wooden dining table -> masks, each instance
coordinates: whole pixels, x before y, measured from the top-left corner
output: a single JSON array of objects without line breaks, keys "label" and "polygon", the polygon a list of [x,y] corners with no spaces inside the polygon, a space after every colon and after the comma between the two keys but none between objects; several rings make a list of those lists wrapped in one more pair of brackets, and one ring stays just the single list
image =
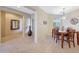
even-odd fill
[{"label": "wooden dining table", "polygon": [[[61,41],[61,48],[65,47],[64,46],[64,41],[65,41],[67,40],[63,40],[65,39],[63,38],[68,36],[68,32],[65,30],[63,31],[61,30],[60,29],[58,34],[61,38],[60,37]],[[77,38],[77,45],[79,45],[79,31],[75,31],[75,35],[76,34],[75,38]]]},{"label": "wooden dining table", "polygon": [[79,45],[79,31],[76,32],[77,34],[76,38],[77,36],[77,45]]},{"label": "wooden dining table", "polygon": [[64,36],[68,33],[65,31],[59,31],[61,38],[61,46],[63,49],[64,41]]}]

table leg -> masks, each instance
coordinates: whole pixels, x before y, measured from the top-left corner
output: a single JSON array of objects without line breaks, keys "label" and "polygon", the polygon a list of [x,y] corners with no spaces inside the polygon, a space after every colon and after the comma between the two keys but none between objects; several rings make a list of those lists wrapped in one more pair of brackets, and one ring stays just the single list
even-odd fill
[{"label": "table leg", "polygon": [[63,49],[64,37],[64,33],[62,33],[61,36],[61,46]]}]

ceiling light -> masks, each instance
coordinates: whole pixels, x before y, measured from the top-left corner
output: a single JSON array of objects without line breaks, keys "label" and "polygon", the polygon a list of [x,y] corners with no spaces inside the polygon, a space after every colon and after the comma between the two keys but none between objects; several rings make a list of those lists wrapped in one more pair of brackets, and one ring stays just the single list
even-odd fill
[{"label": "ceiling light", "polygon": [[62,17],[62,19],[66,19],[65,12],[65,10],[64,12],[65,8],[63,8]]}]

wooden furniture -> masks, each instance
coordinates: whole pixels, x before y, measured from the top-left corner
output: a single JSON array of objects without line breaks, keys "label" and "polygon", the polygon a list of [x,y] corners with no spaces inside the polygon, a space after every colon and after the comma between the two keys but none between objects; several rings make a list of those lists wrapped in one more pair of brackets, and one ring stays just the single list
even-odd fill
[{"label": "wooden furniture", "polygon": [[[65,40],[68,44],[69,48],[72,46],[70,44],[72,41],[74,48],[75,46],[74,38],[75,34],[74,36],[75,32],[73,31],[66,32],[64,31],[60,31],[61,37],[61,46],[63,49],[64,42]],[[66,36],[66,40],[64,39]]]},{"label": "wooden furniture", "polygon": [[54,28],[53,30],[52,28],[52,36],[54,39],[55,41],[56,39],[56,44],[59,39],[59,29],[58,28]]},{"label": "wooden furniture", "polygon": [[[69,48],[72,46],[70,44],[72,41],[74,48],[75,46],[74,38],[75,34],[75,30],[71,29],[68,31],[58,31],[52,30],[52,36],[54,39],[55,40],[56,38],[56,44],[58,39],[59,41],[59,36],[61,36],[61,46],[63,49],[64,43],[65,40],[68,44]],[[79,31],[77,34],[77,38],[78,40],[77,41],[79,46]],[[66,36],[66,40],[64,39]]]},{"label": "wooden furniture", "polygon": [[72,29],[68,31],[67,40],[66,40],[69,46],[70,49],[71,47],[70,43],[72,42],[74,47],[75,47],[74,36],[75,38],[75,30]]},{"label": "wooden furniture", "polygon": [[54,37],[54,29],[52,29],[52,37]]},{"label": "wooden furniture", "polygon": [[63,49],[64,41],[64,36],[68,33],[63,31],[62,31],[58,32],[61,34],[61,46]]},{"label": "wooden furniture", "polygon": [[79,32],[77,32],[77,45],[79,45]]}]

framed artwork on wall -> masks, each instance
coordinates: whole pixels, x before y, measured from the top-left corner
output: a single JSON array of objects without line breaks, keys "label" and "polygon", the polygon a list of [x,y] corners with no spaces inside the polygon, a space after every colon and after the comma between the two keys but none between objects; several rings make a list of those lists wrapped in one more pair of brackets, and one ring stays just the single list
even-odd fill
[{"label": "framed artwork on wall", "polygon": [[19,20],[13,20],[12,18],[11,23],[11,30],[18,30],[20,25],[19,22]]},{"label": "framed artwork on wall", "polygon": [[47,21],[44,20],[43,23],[45,26],[47,23]]},{"label": "framed artwork on wall", "polygon": [[70,22],[72,25],[76,25],[79,21],[77,18],[72,18],[70,21]]}]

